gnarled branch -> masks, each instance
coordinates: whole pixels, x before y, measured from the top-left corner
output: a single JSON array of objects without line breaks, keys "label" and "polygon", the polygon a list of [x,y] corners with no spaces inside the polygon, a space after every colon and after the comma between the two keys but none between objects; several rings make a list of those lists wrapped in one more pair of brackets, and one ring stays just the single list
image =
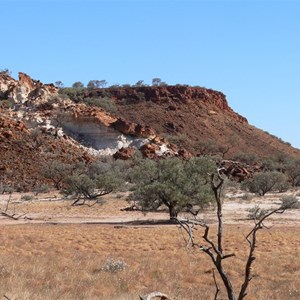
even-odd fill
[{"label": "gnarled branch", "polygon": [[160,292],[156,292],[158,291],[154,292],[153,292],[149,294],[142,296],[140,296],[140,300],[150,300],[154,298],[160,298],[162,300],[171,300],[167,295]]}]

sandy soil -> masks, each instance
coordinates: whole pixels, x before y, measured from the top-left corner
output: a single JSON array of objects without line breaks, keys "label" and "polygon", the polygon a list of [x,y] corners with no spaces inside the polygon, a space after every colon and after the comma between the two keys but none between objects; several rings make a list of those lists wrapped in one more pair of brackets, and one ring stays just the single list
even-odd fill
[{"label": "sandy soil", "polygon": [[[169,217],[167,211],[162,209],[156,212],[149,212],[146,214],[140,211],[124,211],[123,209],[130,206],[126,200],[127,194],[117,194],[109,195],[103,198],[103,204],[99,204],[89,207],[88,205],[78,206],[72,206],[72,200],[65,198],[57,192],[53,191],[51,193],[35,196],[32,194],[23,194],[15,193],[11,196],[7,212],[14,215],[20,219],[16,220],[4,216],[0,216],[0,225],[28,223],[82,224],[91,223],[121,224],[126,225],[126,223],[142,221],[167,221]],[[247,210],[257,205],[265,209],[276,208],[280,203],[280,199],[284,194],[270,194],[263,197],[255,197],[250,200],[243,200],[243,193],[227,193],[225,197],[223,211],[225,224],[249,223],[253,222],[247,218],[248,212]],[[276,220],[276,224],[295,225],[300,224],[300,213],[296,210],[290,210],[281,215],[275,215],[272,219],[272,221]],[[199,216],[208,223],[215,223],[216,220],[214,211],[206,211]],[[6,206],[10,195],[0,195],[0,206],[3,212]],[[32,198],[29,200],[23,200],[27,196]],[[184,218],[184,213],[180,215]]]},{"label": "sandy soil", "polygon": [[[212,299],[215,289],[212,279],[212,264],[205,254],[197,249],[187,251],[182,231],[176,226],[148,226],[149,222],[141,226],[137,221],[148,220],[169,220],[167,211],[152,212],[145,215],[138,211],[121,211],[128,206],[125,195],[117,194],[106,197],[103,205],[72,207],[70,199],[64,199],[55,192],[24,201],[24,194],[12,194],[7,212],[21,217],[17,220],[2,216],[0,220],[2,227],[0,234],[0,295],[5,295],[10,299],[34,300],[47,299],[129,300],[138,299],[138,295],[158,290],[164,292],[177,300],[203,300]],[[270,224],[276,224],[271,230],[263,230],[259,233],[253,275],[247,300],[265,300],[300,299],[300,217],[298,211],[292,210],[270,220]],[[229,254],[233,252],[237,255],[224,263],[226,268],[237,290],[242,281],[248,246],[245,237],[252,227],[253,222],[247,219],[247,209],[258,204],[265,208],[278,206],[281,195],[271,194],[262,198],[256,197],[250,200],[242,200],[242,195],[237,193],[227,193],[224,205],[224,251]],[[127,266],[123,272],[108,272],[101,270],[111,258],[125,262]],[[206,222],[211,224],[216,222],[213,211],[200,215]],[[5,210],[9,195],[0,195],[0,209]],[[216,239],[216,225],[211,225],[211,239]],[[198,230],[194,235],[201,240],[202,231]],[[220,298],[226,299],[225,291],[222,287]]]}]

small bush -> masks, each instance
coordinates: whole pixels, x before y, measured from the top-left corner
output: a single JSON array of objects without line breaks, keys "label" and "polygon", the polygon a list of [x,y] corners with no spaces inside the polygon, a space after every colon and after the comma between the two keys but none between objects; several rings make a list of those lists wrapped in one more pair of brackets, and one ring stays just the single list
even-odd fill
[{"label": "small bush", "polygon": [[0,107],[2,107],[6,109],[12,108],[14,106],[14,102],[12,100],[4,99],[5,100],[0,100]]},{"label": "small bush", "polygon": [[189,138],[186,134],[180,134],[176,135],[166,134],[168,135],[164,135],[164,137],[167,141],[180,147],[188,147],[190,143]]},{"label": "small bush", "polygon": [[128,266],[124,261],[120,260],[116,260],[113,258],[108,258],[105,262],[101,268],[101,271],[107,272],[114,273],[121,271],[122,271]]},{"label": "small bush", "polygon": [[37,187],[34,189],[35,196],[36,195],[37,195],[41,193],[48,193],[50,189],[48,185],[42,185]]},{"label": "small bush", "polygon": [[30,195],[22,195],[21,198],[21,200],[26,201],[30,201],[34,199],[34,196]]},{"label": "small bush", "polygon": [[249,213],[247,217],[251,220],[259,220],[263,218],[268,212],[269,211],[265,209],[261,209],[258,205],[255,205],[255,206],[249,209],[246,210],[249,212]]},{"label": "small bush", "polygon": [[100,107],[104,109],[106,111],[111,113],[115,113],[117,112],[117,108],[113,101],[109,98],[105,97],[101,98],[85,98],[84,101],[87,105],[91,106]]},{"label": "small bush", "polygon": [[0,194],[2,194],[9,193],[7,194],[13,193],[14,190],[13,187],[12,187],[8,185],[6,185],[2,183],[0,183]]},{"label": "small bush", "polygon": [[242,200],[251,201],[254,197],[254,195],[250,193],[247,193],[247,192],[243,194],[241,198]]},{"label": "small bush", "polygon": [[233,157],[232,159],[236,161],[237,161],[248,164],[248,165],[252,165],[258,160],[258,156],[254,153],[236,153]]},{"label": "small bush", "polygon": [[300,203],[297,198],[297,197],[291,195],[289,196],[285,196],[280,199],[280,200],[282,203],[281,207],[284,209],[300,209]]},{"label": "small bush", "polygon": [[71,100],[77,103],[79,102],[83,102],[84,100],[84,99],[86,88],[62,88],[59,90],[59,94],[62,95],[64,95],[68,96]]}]

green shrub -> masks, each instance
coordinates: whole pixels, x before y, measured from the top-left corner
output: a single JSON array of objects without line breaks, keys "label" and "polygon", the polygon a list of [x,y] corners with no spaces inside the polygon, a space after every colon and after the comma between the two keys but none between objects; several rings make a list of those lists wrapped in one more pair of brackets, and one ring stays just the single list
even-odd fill
[{"label": "green shrub", "polygon": [[34,196],[32,195],[22,195],[21,198],[21,200],[26,201],[30,201],[34,199]]},{"label": "green shrub", "polygon": [[243,153],[237,153],[234,155],[233,155],[232,159],[240,162],[245,163],[249,165],[253,165],[254,163],[258,161],[258,156],[254,153],[245,153],[241,152]]},{"label": "green shrub", "polygon": [[125,270],[126,266],[127,267],[129,266],[122,260],[117,260],[113,258],[108,258],[104,263],[102,267],[101,266],[101,271],[107,272],[114,273]]},{"label": "green shrub", "polygon": [[117,108],[113,100],[107,97],[102,97],[104,98],[85,98],[84,101],[88,106],[100,107],[106,111],[113,114],[117,112]]},{"label": "green shrub", "polygon": [[287,209],[287,208],[292,209],[299,209],[300,207],[300,203],[296,197],[292,195],[288,195],[290,196],[285,196],[280,199],[280,200],[282,203],[281,207]]},{"label": "green shrub", "polygon": [[253,194],[249,193],[247,193],[247,192],[243,194],[241,198],[243,200],[250,201],[254,198]]},{"label": "green shrub", "polygon": [[4,194],[6,193],[10,194],[13,193],[14,189],[13,187],[2,183],[0,183],[0,194]]},{"label": "green shrub", "polygon": [[291,159],[286,165],[285,167],[287,175],[289,176],[292,186],[296,187],[299,186],[300,186],[300,159]]},{"label": "green shrub", "polygon": [[5,100],[0,100],[0,107],[2,107],[6,109],[12,108],[14,106],[14,102],[13,100],[3,99]]},{"label": "green shrub", "polygon": [[44,184],[43,184],[39,186],[34,189],[35,196],[36,195],[37,195],[41,193],[48,193],[50,190],[49,186]]},{"label": "green shrub", "polygon": [[61,95],[65,95],[69,97],[70,99],[76,103],[83,102],[84,100],[86,89],[87,88],[63,88],[59,90],[59,94]]},{"label": "green shrub", "polygon": [[249,212],[247,217],[252,220],[259,220],[263,218],[268,212],[269,211],[265,209],[261,209],[258,205],[255,205],[255,206],[249,209],[246,210]]}]

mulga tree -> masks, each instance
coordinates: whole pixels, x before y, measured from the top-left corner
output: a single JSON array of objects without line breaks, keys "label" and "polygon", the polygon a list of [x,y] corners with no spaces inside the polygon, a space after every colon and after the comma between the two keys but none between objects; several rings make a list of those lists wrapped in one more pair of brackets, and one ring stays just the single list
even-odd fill
[{"label": "mulga tree", "polygon": [[103,88],[107,85],[107,81],[105,80],[90,80],[87,85],[87,88],[92,89],[99,88]]},{"label": "mulga tree", "polygon": [[188,161],[184,161],[177,158],[171,158],[157,161],[146,159],[140,161],[134,168],[131,176],[132,180],[135,184],[133,193],[131,194],[130,199],[135,201],[143,211],[156,210],[162,206],[166,206],[168,208],[170,219],[176,218],[179,212],[185,210],[191,210],[198,211],[204,208],[210,204],[213,197],[208,181],[207,174],[211,172],[215,165],[210,159],[200,158],[192,158]]},{"label": "mulga tree", "polygon": [[60,161],[58,158],[54,157],[49,157],[48,159],[41,167],[40,173],[42,177],[50,181],[58,191],[59,190],[63,187],[63,184],[66,178],[71,175],[73,171],[76,166]]},{"label": "mulga tree", "polygon": [[100,198],[115,191],[124,190],[126,177],[127,164],[123,161],[115,161],[109,160],[105,161],[101,160],[98,160],[85,168],[85,170],[82,170],[68,177],[65,182],[65,194],[75,196],[75,200],[71,205],[82,205],[86,203],[86,201],[94,201],[91,205],[98,203]]},{"label": "mulga tree", "polygon": [[84,84],[82,82],[78,81],[76,83],[75,81],[72,85],[72,88],[84,88]]},{"label": "mulga tree", "polygon": [[288,161],[285,167],[286,174],[287,174],[291,182],[292,186],[296,187],[299,186],[300,186],[300,159],[292,159]]},{"label": "mulga tree", "polygon": [[269,171],[265,172],[262,172],[254,174],[252,178],[249,179],[244,181],[241,186],[243,190],[248,190],[249,192],[258,194],[259,196],[263,196],[268,192],[274,191],[278,191],[282,192],[288,188],[288,179],[286,175],[280,172],[276,171]]}]

